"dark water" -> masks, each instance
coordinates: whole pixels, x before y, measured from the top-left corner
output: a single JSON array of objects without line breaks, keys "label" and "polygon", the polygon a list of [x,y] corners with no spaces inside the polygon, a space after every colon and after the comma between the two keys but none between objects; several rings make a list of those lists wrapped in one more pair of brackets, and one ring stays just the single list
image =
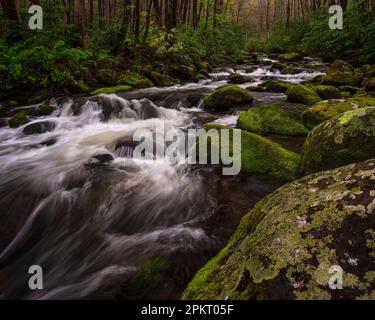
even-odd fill
[{"label": "dark water", "polygon": [[[219,70],[212,75],[215,80],[166,88],[150,88],[121,94],[96,97],[64,98],[53,102],[55,110],[52,115],[33,119],[31,125],[49,128],[42,134],[25,135],[25,126],[15,129],[4,127],[0,129],[0,293],[2,299],[103,299],[126,298],[177,299],[195,272],[224,246],[242,218],[257,201],[280,186],[281,182],[254,176],[241,175],[230,177],[222,176],[220,168],[169,164],[167,160],[143,161],[132,158],[129,141],[138,128],[153,128],[162,121],[166,129],[195,128],[209,122],[221,123],[235,126],[240,109],[236,108],[225,113],[202,109],[200,101],[202,97],[225,83],[230,70]],[[162,277],[163,283],[153,292],[132,296],[124,295],[128,281],[144,261],[158,256],[167,258],[171,265]],[[270,72],[266,66],[252,67],[250,75],[259,82],[266,77],[297,82],[312,78],[317,74],[304,71],[294,76]],[[32,291],[28,288],[28,270],[31,265],[41,265],[44,272],[44,290]],[[280,94],[254,93],[255,103],[259,105],[281,101],[286,97]],[[271,137],[293,150],[299,150],[302,141]]]}]

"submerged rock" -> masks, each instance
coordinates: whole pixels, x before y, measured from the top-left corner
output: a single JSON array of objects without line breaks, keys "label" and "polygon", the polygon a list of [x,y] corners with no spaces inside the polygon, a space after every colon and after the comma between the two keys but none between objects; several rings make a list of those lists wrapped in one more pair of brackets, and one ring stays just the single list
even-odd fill
[{"label": "submerged rock", "polygon": [[303,123],[308,129],[311,129],[323,122],[341,114],[345,112],[369,106],[375,106],[375,98],[367,97],[360,97],[358,98],[349,99],[333,100],[328,100],[320,102],[307,109],[302,115]]},{"label": "submerged rock", "polygon": [[41,121],[43,122],[38,122],[32,123],[28,125],[23,129],[22,133],[25,135],[40,134],[55,130],[55,123],[50,121]]},{"label": "submerged rock", "polygon": [[232,85],[228,85],[220,88],[216,90],[208,96],[204,98],[204,104],[206,108],[228,109],[237,105],[241,105],[248,104],[252,103],[253,99],[252,95],[248,91],[237,86]]},{"label": "submerged rock", "polygon": [[[183,294],[182,299],[200,299],[204,300],[239,299],[374,299],[375,285],[375,215],[375,195],[373,191],[375,178],[375,160],[350,165],[336,170],[318,173],[286,185],[260,201],[250,213],[246,215],[225,249],[198,272]],[[328,269],[337,264],[343,271],[343,290],[330,290],[329,281],[332,276]]]},{"label": "submerged rock", "polygon": [[308,134],[308,130],[301,123],[296,121],[288,112],[280,106],[276,105],[268,105],[266,106],[254,107],[245,112],[241,112],[238,121],[238,127],[245,130],[263,134],[275,134],[291,136],[302,136]]},{"label": "submerged rock", "polygon": [[350,111],[326,121],[313,129],[310,133],[303,147],[301,167],[301,173],[306,174],[333,168],[368,159],[375,158],[375,107],[369,107],[367,108]]},{"label": "submerged rock", "polygon": [[295,85],[292,85],[287,91],[287,101],[292,102],[303,103],[308,105],[312,105],[322,100],[316,93],[307,87],[303,85],[299,84]]}]

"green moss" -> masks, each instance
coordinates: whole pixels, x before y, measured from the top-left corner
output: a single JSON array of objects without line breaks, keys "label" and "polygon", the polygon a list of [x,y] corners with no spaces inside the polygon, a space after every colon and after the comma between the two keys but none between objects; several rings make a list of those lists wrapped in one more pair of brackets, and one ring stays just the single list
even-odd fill
[{"label": "green moss", "polygon": [[113,86],[118,84],[117,82],[116,75],[115,75],[113,70],[109,69],[100,69],[96,74],[95,76],[98,82],[102,84],[107,85]]},{"label": "green moss", "polygon": [[210,108],[224,109],[228,109],[237,105],[249,104],[253,101],[253,97],[248,91],[237,86],[232,85],[228,85],[220,88],[216,90],[208,96],[204,98],[204,103],[205,107]]},{"label": "green moss", "polygon": [[280,81],[276,81],[272,80],[273,81],[268,82],[266,86],[266,90],[269,91],[277,93],[283,93],[285,94],[287,92],[291,85],[290,83]]},{"label": "green moss", "polygon": [[354,110],[365,107],[375,105],[375,99],[370,97],[357,97],[359,98],[336,100],[323,101],[314,105],[308,109],[303,113],[302,118],[303,123],[307,128],[311,129],[323,122],[350,110]]},{"label": "green moss", "polygon": [[323,123],[314,128],[310,133],[303,147],[301,167],[301,172],[307,174],[328,169],[334,168],[348,164],[369,159],[375,157],[375,107],[369,107],[346,112]]},{"label": "green moss", "polygon": [[[249,174],[254,173],[288,181],[295,179],[300,159],[299,155],[285,149],[278,144],[256,134],[241,130],[241,151],[240,155],[241,159],[234,159],[234,161],[241,161],[241,171]],[[230,135],[230,139],[228,147],[231,154],[233,154],[233,128],[228,127],[221,125],[206,125],[205,130],[215,129],[220,130],[224,129],[229,130]],[[212,139],[209,140],[207,148],[208,154],[210,157],[211,145],[212,145],[221,153],[221,140]]]},{"label": "green moss", "polygon": [[309,105],[312,105],[322,100],[321,99],[314,91],[313,91],[305,86],[304,86],[300,84],[296,85],[292,85],[288,90],[286,94],[287,94],[287,101],[301,103]]},{"label": "green moss", "polygon": [[199,69],[203,70],[207,72],[208,72],[210,68],[210,64],[206,61],[203,61],[199,63]]},{"label": "green moss", "polygon": [[133,88],[146,88],[153,87],[154,85],[154,83],[149,79],[138,74],[134,73],[129,73],[131,74],[127,74],[123,75],[120,79],[120,82]]},{"label": "green moss", "polygon": [[346,91],[342,91],[341,94],[342,98],[343,98],[347,99],[352,97],[352,94],[350,92]]},{"label": "green moss", "polygon": [[298,53],[287,53],[285,54],[280,54],[278,57],[279,60],[282,61],[289,62],[298,61],[303,59],[302,55],[301,55]]},{"label": "green moss", "polygon": [[173,79],[167,75],[163,75],[160,73],[156,71],[152,71],[150,74],[150,78],[153,83],[158,86],[171,86],[175,84],[180,82],[179,80],[175,79]]},{"label": "green moss", "polygon": [[362,71],[366,77],[375,77],[375,65],[371,65],[367,64],[362,67]]},{"label": "green moss", "polygon": [[[188,300],[285,299],[330,299],[338,296],[328,286],[330,266],[338,264],[344,269],[344,289],[339,293],[342,299],[368,298],[375,290],[375,280],[373,276],[373,262],[371,258],[375,253],[374,248],[366,246],[372,235],[365,230],[372,228],[371,210],[367,209],[367,198],[360,196],[374,185],[372,179],[375,169],[374,160],[356,165],[352,165],[335,170],[319,173],[288,184],[262,200],[242,220],[239,227],[225,248],[203,268],[198,272],[181,297]],[[358,245],[362,248],[359,267],[354,268],[350,264],[350,258],[358,258]]]},{"label": "green moss", "polygon": [[281,135],[300,136],[307,135],[308,131],[303,125],[292,118],[288,112],[281,107],[276,105],[267,105],[269,106],[254,107],[245,112],[241,112],[238,121],[238,127],[245,130],[263,134],[272,133]]},{"label": "green moss", "polygon": [[155,257],[145,261],[141,266],[140,266],[135,274],[131,279],[125,289],[124,294],[125,298],[142,298],[142,296],[146,295],[158,288],[161,283],[162,279],[162,274],[169,266],[169,262],[166,258],[162,257]]},{"label": "green moss", "polygon": [[325,76],[322,80],[322,84],[329,85],[335,85],[339,86],[344,85],[349,85],[354,86],[359,85],[363,81],[363,77],[359,74],[353,73],[339,73],[335,74],[329,74]]},{"label": "green moss", "polygon": [[73,93],[85,93],[90,92],[90,90],[89,86],[82,81],[80,80],[78,81],[74,80],[74,82],[73,80],[69,86],[69,91]]},{"label": "green moss", "polygon": [[322,85],[318,85],[318,86],[313,87],[313,91],[317,93],[322,99],[338,99],[342,97],[339,89],[333,86]]},{"label": "green moss", "polygon": [[10,128],[16,128],[25,124],[28,122],[28,118],[27,118],[30,113],[30,111],[28,110],[24,110],[17,112],[13,117],[9,119],[8,123]]},{"label": "green moss", "polygon": [[118,86],[101,88],[96,90],[91,93],[92,95],[107,94],[114,94],[120,92],[128,91],[132,89],[130,86],[126,85],[120,85]]},{"label": "green moss", "polygon": [[251,82],[254,80],[250,77],[245,76],[238,73],[232,73],[229,77],[229,83],[234,84],[241,84]]},{"label": "green moss", "polygon": [[349,92],[354,95],[355,94],[361,89],[359,87],[351,86],[339,86],[339,90],[342,92]]},{"label": "green moss", "polygon": [[54,110],[54,108],[46,104],[42,104],[38,106],[37,110],[40,115],[45,116],[50,115]]},{"label": "green moss", "polygon": [[199,72],[196,76],[196,80],[199,81],[203,80],[207,80],[208,78],[204,75],[200,73]]}]

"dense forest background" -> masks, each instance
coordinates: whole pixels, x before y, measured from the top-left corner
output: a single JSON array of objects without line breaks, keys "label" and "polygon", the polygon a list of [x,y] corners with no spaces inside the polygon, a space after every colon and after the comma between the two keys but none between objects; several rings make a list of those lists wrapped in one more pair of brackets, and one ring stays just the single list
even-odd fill
[{"label": "dense forest background", "polygon": [[[145,75],[157,85],[165,85],[194,78],[204,79],[208,64],[241,63],[241,50],[278,52],[299,51],[306,54],[321,56],[326,59],[345,58],[367,64],[375,59],[375,25],[374,18],[375,0],[345,0],[337,1],[321,0],[123,0],[1,0],[0,25],[0,100],[18,93],[21,99],[64,91],[72,93],[88,92],[93,88],[103,85],[128,84],[134,86],[146,85]],[[328,6],[339,3],[345,10],[344,30],[329,30],[328,25]],[[28,25],[29,18],[28,9],[31,4],[40,4],[44,11],[44,26],[42,30],[29,30]]]}]

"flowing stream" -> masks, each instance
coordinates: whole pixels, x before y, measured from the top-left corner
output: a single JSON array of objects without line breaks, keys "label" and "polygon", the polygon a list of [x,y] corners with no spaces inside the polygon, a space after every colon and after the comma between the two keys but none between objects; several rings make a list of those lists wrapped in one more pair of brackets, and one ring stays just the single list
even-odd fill
[{"label": "flowing stream", "polygon": [[[154,129],[156,123],[163,122],[166,129],[198,128],[208,122],[236,125],[239,108],[223,112],[204,110],[200,99],[217,88],[225,84],[230,73],[236,71],[254,78],[255,82],[241,86],[254,86],[268,79],[279,79],[296,83],[313,78],[321,72],[314,70],[304,70],[292,76],[270,71],[269,65],[217,69],[211,75],[213,80],[170,87],[136,90],[115,95],[102,95],[94,97],[63,97],[51,101],[55,111],[50,116],[38,117],[16,130],[3,125],[0,132],[0,299],[110,299],[121,298],[127,282],[144,262],[153,257],[166,257],[171,264],[163,277],[163,285],[155,292],[140,297],[152,299],[177,299],[196,271],[223,248],[244,214],[260,199],[280,186],[281,182],[260,177],[241,175],[225,178],[216,166],[171,165],[165,160],[146,161],[133,158],[131,141],[134,132],[140,128]],[[28,286],[28,268],[33,265],[42,265],[44,274],[44,290],[31,291]],[[255,105],[284,101],[285,95],[262,92],[254,92]],[[278,140],[292,150],[299,150],[303,141],[297,139],[292,141]],[[30,128],[43,128],[39,134],[30,134]]]}]

